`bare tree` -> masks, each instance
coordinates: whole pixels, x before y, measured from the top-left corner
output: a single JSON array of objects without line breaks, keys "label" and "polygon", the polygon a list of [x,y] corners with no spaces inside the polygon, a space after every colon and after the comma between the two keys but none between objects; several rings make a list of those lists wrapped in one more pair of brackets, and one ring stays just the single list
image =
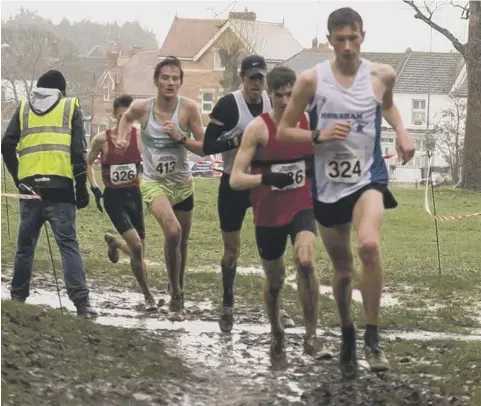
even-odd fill
[{"label": "bare tree", "polygon": [[59,39],[49,31],[30,25],[31,26],[2,27],[2,42],[9,44],[9,48],[3,51],[1,70],[2,78],[9,84],[14,96],[14,101],[17,105],[22,97],[27,97],[39,76],[47,70],[54,64],[64,59],[70,59],[75,53],[75,47],[65,41]]},{"label": "bare tree", "polygon": [[466,64],[466,68],[468,88],[466,119],[466,128],[465,132],[461,187],[467,189],[481,192],[481,171],[479,165],[481,161],[481,45],[481,2],[477,1],[461,2],[449,1],[451,7],[462,9],[461,18],[469,20],[468,35],[468,41],[463,45],[458,38],[447,29],[439,25],[433,21],[436,9],[432,2],[424,2],[424,6],[418,5],[413,1],[401,0],[410,6],[416,13],[414,17],[422,21],[447,38],[462,55]]},{"label": "bare tree", "polygon": [[450,97],[450,106],[442,110],[440,115],[440,119],[434,126],[432,131],[436,149],[447,163],[451,172],[451,177],[454,183],[458,183],[462,163],[464,138],[466,118],[466,104],[465,100],[455,97]]}]

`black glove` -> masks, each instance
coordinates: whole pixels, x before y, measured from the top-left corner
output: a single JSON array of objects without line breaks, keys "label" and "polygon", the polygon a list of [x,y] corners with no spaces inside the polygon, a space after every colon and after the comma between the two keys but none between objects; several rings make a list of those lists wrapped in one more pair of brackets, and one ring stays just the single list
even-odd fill
[{"label": "black glove", "polygon": [[102,200],[103,196],[102,192],[98,186],[91,186],[90,191],[94,194],[96,202],[96,205],[99,211],[101,211],[103,214],[103,208],[101,202],[101,198]]},{"label": "black glove", "polygon": [[272,173],[266,173],[262,175],[262,178],[261,183],[264,185],[274,186],[280,189],[293,184],[294,183],[294,179],[286,173],[281,173],[273,172],[275,173],[270,172]]},{"label": "black glove", "polygon": [[90,197],[88,191],[86,184],[82,184],[80,185],[76,185],[76,205],[78,209],[82,209],[88,206]]}]

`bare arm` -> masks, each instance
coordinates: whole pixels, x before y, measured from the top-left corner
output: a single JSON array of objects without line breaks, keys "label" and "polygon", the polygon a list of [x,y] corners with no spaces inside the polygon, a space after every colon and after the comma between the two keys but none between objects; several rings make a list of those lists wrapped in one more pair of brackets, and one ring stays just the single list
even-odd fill
[{"label": "bare arm", "polygon": [[184,145],[188,150],[197,155],[206,156],[203,150],[204,132],[203,123],[199,109],[197,105],[194,101],[189,101],[189,126],[191,130],[193,135],[193,139],[187,139]]},{"label": "bare arm", "polygon": [[244,190],[254,188],[261,185],[262,181],[262,174],[251,174],[247,173],[248,169],[251,164],[255,154],[258,143],[257,137],[257,133],[260,129],[262,123],[257,117],[245,129],[238,152],[236,156],[230,178],[230,185],[233,190]]},{"label": "bare arm", "polygon": [[140,120],[148,104],[148,100],[142,99],[133,101],[127,111],[123,114],[118,127],[118,134],[116,144],[120,145],[128,140],[132,129],[132,125],[136,120]]},{"label": "bare arm", "polygon": [[383,116],[388,123],[398,132],[404,131],[404,125],[401,118],[400,114],[393,100],[393,89],[395,84],[396,76],[396,72],[391,66],[387,65],[382,65],[380,68],[380,73],[381,79],[385,86],[385,90],[382,101],[383,103],[382,107],[383,109]]},{"label": "bare arm", "polygon": [[93,139],[91,143],[90,148],[87,153],[87,176],[89,184],[94,187],[97,187],[97,184],[95,176],[95,172],[93,166],[92,166],[95,160],[98,156],[101,151],[103,146],[105,142],[105,132],[99,132]]},{"label": "bare arm", "polygon": [[312,69],[302,73],[294,85],[291,98],[282,117],[278,127],[277,137],[280,142],[291,143],[303,143],[312,142],[312,131],[299,128],[297,125],[309,102],[313,97],[315,93],[316,83],[316,73],[314,69]]}]

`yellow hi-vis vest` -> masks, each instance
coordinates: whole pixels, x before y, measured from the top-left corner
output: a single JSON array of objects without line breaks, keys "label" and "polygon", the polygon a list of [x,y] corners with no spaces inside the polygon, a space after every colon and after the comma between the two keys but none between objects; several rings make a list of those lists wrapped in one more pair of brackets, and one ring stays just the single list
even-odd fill
[{"label": "yellow hi-vis vest", "polygon": [[73,179],[73,174],[70,151],[71,145],[72,118],[75,106],[79,106],[77,98],[62,98],[51,111],[43,115],[37,115],[31,109],[28,101],[21,101],[19,114],[20,128],[20,139],[17,149],[19,163],[18,174],[19,181],[34,176],[50,175]]}]

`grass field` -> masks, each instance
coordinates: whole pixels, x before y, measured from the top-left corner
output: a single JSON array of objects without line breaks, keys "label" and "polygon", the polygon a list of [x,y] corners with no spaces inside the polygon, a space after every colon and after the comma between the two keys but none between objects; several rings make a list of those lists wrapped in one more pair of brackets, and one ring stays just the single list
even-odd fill
[{"label": "grass field", "polygon": [[[439,223],[442,270],[441,279],[438,274],[434,221],[423,209],[423,190],[394,188],[393,192],[400,203],[398,208],[386,213],[383,235],[382,250],[386,272],[385,291],[398,301],[393,305],[384,307],[381,314],[382,329],[401,330],[427,330],[468,334],[481,326],[481,292],[479,285],[481,274],[481,217]],[[475,404],[481,404],[480,371],[481,342],[440,341],[427,343],[403,340],[385,343],[392,360],[393,371],[420,381],[426,380],[427,386],[460,396],[469,395]],[[218,226],[216,202],[218,179],[195,179],[195,212],[190,244],[186,286],[186,298],[220,304],[221,282],[219,267],[222,245]],[[115,233],[106,214],[99,213],[92,196],[89,207],[78,212],[77,229],[89,283],[93,288],[113,286],[129,289],[137,289],[127,261],[113,265],[107,259],[103,236],[105,232]],[[163,236],[152,215],[146,214],[148,272],[154,292],[165,288],[167,280],[163,256]],[[469,214],[478,211],[481,206],[481,195],[448,188],[436,189],[436,202],[439,215]],[[263,278],[257,275],[239,274],[236,279],[236,304],[239,315],[263,312],[262,295]],[[12,239],[8,239],[5,202],[2,198],[2,269],[11,267],[14,257],[18,224],[18,200],[9,199],[9,218]],[[21,343],[15,343],[15,328],[20,333],[18,323],[12,323],[5,312],[18,315],[25,310],[26,325],[35,319],[36,311],[29,307],[2,302],[2,334],[8,329],[7,347],[2,346],[2,353],[8,350],[9,355]],[[242,251],[238,267],[258,267],[259,263],[253,232],[252,215],[249,211],[242,233]],[[338,318],[334,303],[329,295],[321,295],[320,325],[324,327],[338,327]],[[302,322],[296,290],[288,284],[283,291],[283,306],[298,324]],[[45,236],[42,231],[36,252],[34,274],[51,272]],[[331,273],[326,254],[319,240],[316,262],[321,284],[330,284]],[[92,327],[99,330],[93,333],[82,325],[82,337],[106,334],[113,337],[113,346],[122,351],[125,337],[116,333],[114,328]],[[59,318],[57,334],[63,335],[75,321]],[[364,322],[361,303],[355,302],[353,306],[356,322],[361,326]],[[23,375],[16,382],[14,377],[10,393],[20,393],[26,379]],[[137,363],[133,361],[132,374],[150,368],[141,357]],[[89,358],[83,361],[88,374],[96,374],[97,370]],[[73,360],[80,356],[78,349],[70,348],[67,340],[65,354],[70,353]],[[27,362],[8,355],[22,369],[32,366]],[[290,247],[286,256],[290,274],[293,273]],[[57,269],[61,267],[58,251],[54,246]],[[98,353],[110,355],[110,348],[100,348]],[[10,179],[7,185],[8,191],[15,192]],[[48,341],[45,331],[36,330]],[[51,356],[61,356],[52,349]],[[57,317],[48,312],[48,318]],[[146,342],[146,346],[157,345]]]},{"label": "grass field", "polygon": [[[423,209],[423,191],[419,189],[394,189],[394,193],[399,202],[398,208],[387,212],[383,229],[382,251],[385,268],[385,290],[399,300],[398,305],[385,307],[382,313],[382,325],[387,328],[406,329],[415,328],[466,333],[480,325],[481,292],[478,285],[481,272],[481,217],[439,223],[442,270],[441,279],[438,274],[434,221]],[[222,244],[218,224],[216,202],[218,179],[195,179],[195,210],[187,272],[186,295],[190,298],[202,298],[219,303],[221,290],[219,264],[222,253]],[[126,284],[135,286],[128,262],[112,265],[107,258],[103,236],[106,231],[116,234],[107,216],[98,211],[92,196],[89,207],[78,212],[77,230],[90,284]],[[163,255],[163,238],[160,228],[151,215],[146,214],[148,271],[153,288],[164,288],[167,280]],[[481,195],[453,189],[443,188],[435,191],[438,214],[465,214],[478,211],[481,206]],[[9,216],[12,239],[8,240],[6,220],[5,199],[2,199],[2,267],[8,267],[13,262],[18,224],[18,200],[9,199]],[[237,303],[262,308],[262,278],[250,275],[238,275],[236,282]],[[239,267],[259,267],[259,261],[255,244],[251,211],[249,211],[242,232],[242,250],[239,262]],[[319,240],[316,263],[322,284],[329,285],[332,271],[322,245]],[[326,295],[322,295],[321,324],[331,326],[338,325],[338,317],[332,300]],[[46,240],[42,231],[36,254],[34,272],[50,271]],[[300,316],[296,291],[288,284],[284,290],[284,307],[300,322]],[[357,322],[363,323],[362,309],[360,303],[353,303]],[[293,272],[290,246],[286,259],[291,275]],[[59,269],[61,264],[56,246],[55,256]],[[10,180],[7,187],[9,191],[15,191]]]}]

